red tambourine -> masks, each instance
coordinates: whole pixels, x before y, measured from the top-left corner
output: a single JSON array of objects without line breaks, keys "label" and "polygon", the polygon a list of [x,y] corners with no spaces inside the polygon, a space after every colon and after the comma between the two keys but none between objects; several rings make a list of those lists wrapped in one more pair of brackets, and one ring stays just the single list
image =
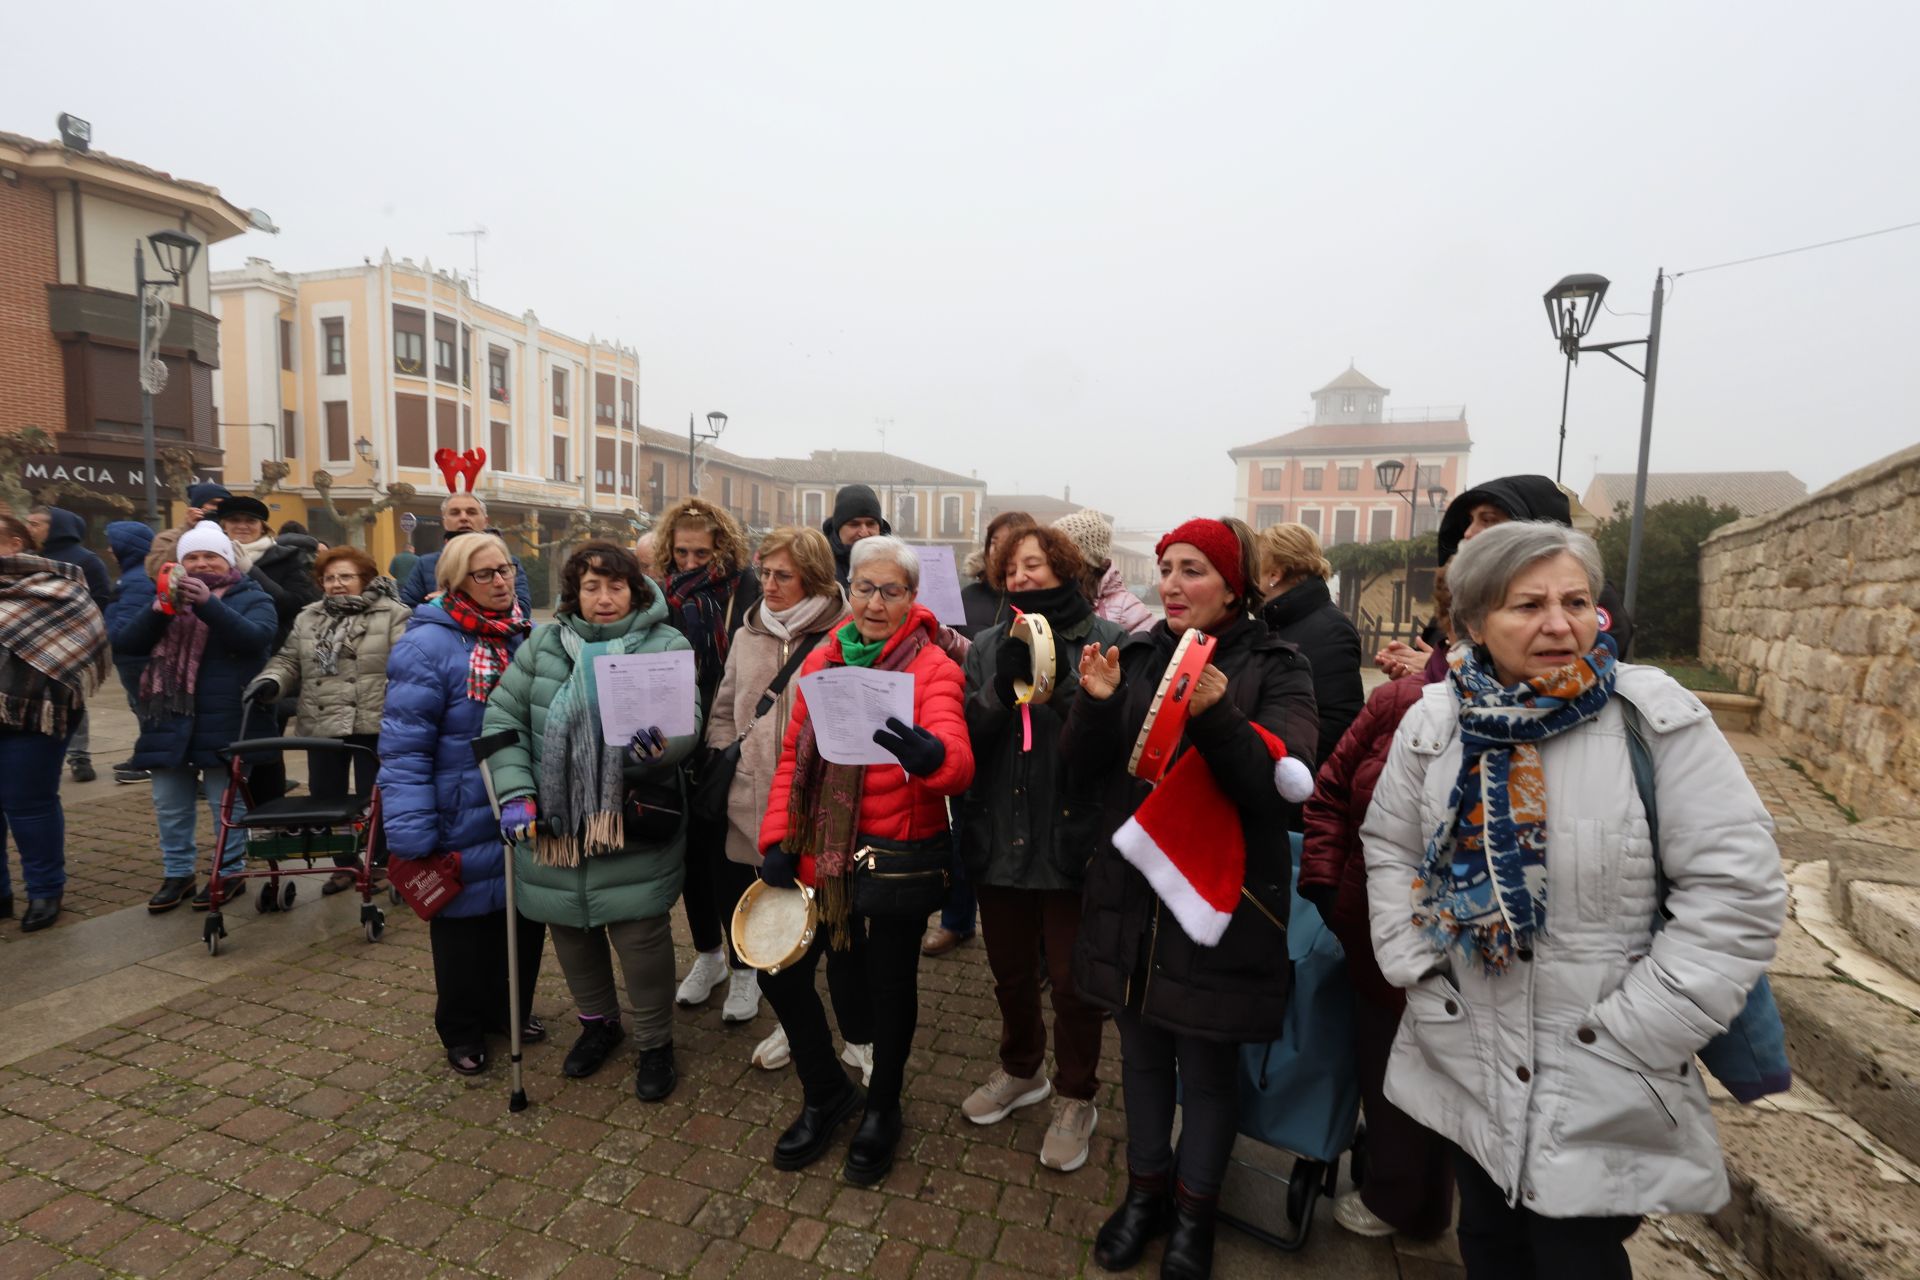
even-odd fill
[{"label": "red tambourine", "polygon": [[1215,638],[1195,628],[1190,628],[1182,635],[1166,668],[1129,760],[1128,773],[1144,781],[1157,784],[1165,773],[1191,713],[1190,699],[1199,677],[1211,660],[1216,644]]},{"label": "red tambourine", "polygon": [[178,613],[176,593],[184,571],[181,565],[175,562],[167,562],[161,567],[154,583],[159,609],[163,614],[174,615]]}]

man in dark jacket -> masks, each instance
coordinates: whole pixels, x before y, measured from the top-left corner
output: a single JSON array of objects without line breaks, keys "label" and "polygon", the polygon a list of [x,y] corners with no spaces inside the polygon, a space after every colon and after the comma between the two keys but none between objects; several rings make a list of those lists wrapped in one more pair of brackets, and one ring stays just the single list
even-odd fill
[{"label": "man in dark jacket", "polygon": [[[442,527],[446,537],[473,531],[488,531],[487,510],[483,501],[474,494],[451,494],[442,501]],[[440,552],[434,551],[418,557],[407,577],[400,585],[400,600],[410,609],[415,608],[437,591],[435,572]],[[515,576],[515,594],[524,615],[531,621],[530,583],[523,564],[517,558],[511,558]]]},{"label": "man in dark jacket", "polygon": [[853,544],[866,537],[891,534],[891,525],[883,517],[879,499],[872,488],[861,483],[843,486],[836,494],[833,515],[821,525],[828,538],[836,561],[836,576],[843,587],[849,584],[850,557]]},{"label": "man in dark jacket", "polygon": [[[82,517],[64,509],[43,505],[32,508],[27,524],[44,558],[75,565],[84,575],[89,595],[103,611],[113,598],[113,580],[100,557],[83,545],[86,529]],[[84,712],[75,720],[68,746],[68,762],[75,782],[90,782],[97,776],[90,760],[89,719]]]},{"label": "man in dark jacket", "polygon": [[[109,638],[115,636],[134,618],[151,608],[156,592],[143,562],[154,540],[153,530],[140,521],[126,520],[110,523],[105,530],[108,544],[121,569],[115,596],[104,612]],[[149,659],[145,656],[124,653],[116,646],[114,654],[115,667],[131,706],[137,713],[139,681]],[[148,770],[135,768],[129,759],[113,766],[116,783],[130,784],[150,780]]]}]

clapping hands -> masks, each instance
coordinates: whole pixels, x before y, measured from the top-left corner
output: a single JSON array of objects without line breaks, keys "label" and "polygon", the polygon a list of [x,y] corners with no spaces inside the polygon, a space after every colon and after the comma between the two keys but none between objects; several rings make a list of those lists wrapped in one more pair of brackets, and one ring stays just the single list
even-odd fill
[{"label": "clapping hands", "polygon": [[1117,646],[1107,648],[1104,653],[1096,642],[1083,647],[1079,668],[1081,690],[1096,701],[1104,701],[1117,691],[1122,681],[1119,653]]}]

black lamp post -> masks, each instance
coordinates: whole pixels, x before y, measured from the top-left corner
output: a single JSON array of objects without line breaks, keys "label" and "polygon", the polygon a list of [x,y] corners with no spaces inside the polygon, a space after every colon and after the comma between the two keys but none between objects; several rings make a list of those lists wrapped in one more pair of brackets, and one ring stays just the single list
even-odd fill
[{"label": "black lamp post", "polygon": [[[1414,523],[1421,489],[1418,484],[1418,467],[1413,467],[1413,475],[1407,488],[1403,490],[1396,487],[1409,466],[1396,459],[1389,459],[1376,464],[1376,482],[1379,489],[1405,500],[1409,503],[1409,526],[1407,542],[1407,556],[1400,608],[1396,610],[1395,624],[1397,629],[1403,620],[1411,617]],[[1437,511],[1445,504],[1448,490],[1437,484],[1428,487],[1425,492],[1431,507]]]},{"label": "black lamp post", "polygon": [[152,246],[156,262],[168,279],[147,280],[144,244],[135,241],[135,277],[139,332],[138,365],[141,396],[144,481],[147,523],[158,531],[159,525],[153,397],[166,386],[166,368],[156,351],[167,324],[171,308],[158,292],[169,285],[177,285],[192,269],[201,247],[199,240],[170,228],[152,233],[146,240]]},{"label": "black lamp post", "polygon": [[688,496],[696,496],[698,491],[696,448],[698,439],[715,440],[720,436],[728,422],[728,415],[723,412],[714,411],[706,415],[708,428],[705,432],[697,432],[694,415],[690,412],[688,434]]},{"label": "black lamp post", "polygon": [[[1629,617],[1634,609],[1643,533],[1645,500],[1665,289],[1664,270],[1657,270],[1651,305],[1649,334],[1646,338],[1598,343],[1583,343],[1610,285],[1606,278],[1595,274],[1567,275],[1543,296],[1551,328],[1567,362],[1560,432],[1560,453],[1564,454],[1566,408],[1571,369],[1581,352],[1601,352],[1642,378],[1644,385],[1642,415],[1626,573],[1622,604]],[[1646,346],[1645,369],[1636,368],[1617,353],[1619,348]],[[1559,481],[1560,465],[1557,459],[1555,478]]]}]

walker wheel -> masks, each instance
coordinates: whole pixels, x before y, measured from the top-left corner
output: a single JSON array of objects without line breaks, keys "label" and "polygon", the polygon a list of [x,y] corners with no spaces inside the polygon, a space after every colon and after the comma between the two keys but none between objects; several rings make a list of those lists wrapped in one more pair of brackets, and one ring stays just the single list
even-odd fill
[{"label": "walker wheel", "polygon": [[370,943],[378,942],[384,933],[385,915],[379,908],[369,903],[363,906],[361,919],[366,940]]},{"label": "walker wheel", "polygon": [[255,906],[258,913],[269,913],[279,909],[272,883],[263,883],[256,897]]},{"label": "walker wheel", "polygon": [[365,925],[365,932],[366,940],[370,943],[375,943],[380,940],[384,932],[384,924],[377,921],[368,921]]},{"label": "walker wheel", "polygon": [[218,956],[220,949],[220,944],[225,931],[223,924],[216,919],[209,918],[203,929],[203,938],[209,956]]},{"label": "walker wheel", "polygon": [[284,889],[282,900],[282,910],[289,910],[293,907],[297,892],[297,883],[290,879]]}]

